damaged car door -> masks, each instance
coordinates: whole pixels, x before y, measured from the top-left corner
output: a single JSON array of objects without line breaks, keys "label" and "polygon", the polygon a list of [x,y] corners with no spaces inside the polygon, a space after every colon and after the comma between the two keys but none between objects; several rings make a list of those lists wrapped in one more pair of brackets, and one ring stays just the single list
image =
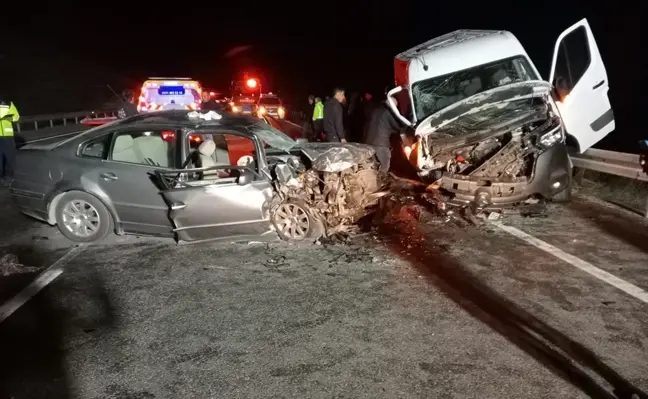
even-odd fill
[{"label": "damaged car door", "polygon": [[230,156],[227,146],[229,134],[217,133],[200,133],[201,139],[197,141],[195,132],[188,137],[191,150],[186,165],[189,169],[170,171],[158,171],[157,175],[163,189],[161,193],[169,207],[169,216],[174,225],[174,231],[179,242],[210,240],[215,239],[256,237],[266,234],[272,234],[272,228],[269,219],[269,208],[273,195],[273,188],[269,180],[259,173],[254,158],[258,159],[259,153],[258,147],[251,138],[234,135],[239,139],[249,140],[255,151],[255,157],[246,158],[247,165],[232,165],[229,161]]},{"label": "damaged car door", "polygon": [[608,97],[609,83],[605,67],[591,29],[585,18],[566,30],[559,36],[555,45],[549,81],[554,85],[558,97],[556,102],[568,135],[572,136],[577,141],[579,152],[583,152],[601,140],[615,128],[614,114]]}]

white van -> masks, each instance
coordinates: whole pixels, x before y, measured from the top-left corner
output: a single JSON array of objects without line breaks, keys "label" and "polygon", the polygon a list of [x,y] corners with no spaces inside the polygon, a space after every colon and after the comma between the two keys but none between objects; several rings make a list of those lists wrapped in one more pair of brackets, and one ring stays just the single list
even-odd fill
[{"label": "white van", "polygon": [[414,128],[417,141],[407,156],[423,177],[432,177],[460,203],[476,202],[486,207],[520,202],[533,195],[568,201],[571,187],[571,163],[567,155],[566,144],[578,152],[584,151],[599,141],[614,129],[615,122],[609,99],[607,74],[589,24],[583,19],[562,33],[556,42],[549,79],[545,82],[522,46],[513,34],[505,31],[459,30],[428,41],[396,56],[394,62],[396,87],[388,93],[390,108],[403,123]]}]

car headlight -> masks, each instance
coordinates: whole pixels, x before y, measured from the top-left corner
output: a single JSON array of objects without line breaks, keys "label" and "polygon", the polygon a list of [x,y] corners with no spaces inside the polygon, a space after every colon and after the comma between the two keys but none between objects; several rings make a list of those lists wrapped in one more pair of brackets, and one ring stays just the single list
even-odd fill
[{"label": "car headlight", "polygon": [[546,147],[550,147],[559,142],[563,140],[563,133],[562,128],[563,127],[559,126],[551,131],[542,135],[540,138],[539,142],[542,146]]},{"label": "car headlight", "polygon": [[277,111],[280,118],[284,118],[285,114],[285,110],[281,105],[279,108],[278,106],[278,111]]},{"label": "car headlight", "polygon": [[240,108],[237,106],[232,106],[232,112],[236,113],[239,112],[240,112]]}]

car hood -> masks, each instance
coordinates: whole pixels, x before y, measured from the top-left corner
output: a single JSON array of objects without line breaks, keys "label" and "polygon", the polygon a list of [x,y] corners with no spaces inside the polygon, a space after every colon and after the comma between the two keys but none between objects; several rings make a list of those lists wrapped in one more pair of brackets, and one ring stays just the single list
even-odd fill
[{"label": "car hood", "polygon": [[375,150],[369,145],[354,143],[303,143],[298,148],[308,157],[312,164],[313,169],[324,172],[338,172],[363,163],[370,161],[375,154]]},{"label": "car hood", "polygon": [[544,81],[535,80],[515,83],[499,87],[473,95],[432,114],[417,124],[415,134],[422,137],[445,130],[457,129],[464,130],[486,129],[492,126],[497,125],[519,116],[530,109],[528,102],[519,101],[549,94],[552,85]]}]

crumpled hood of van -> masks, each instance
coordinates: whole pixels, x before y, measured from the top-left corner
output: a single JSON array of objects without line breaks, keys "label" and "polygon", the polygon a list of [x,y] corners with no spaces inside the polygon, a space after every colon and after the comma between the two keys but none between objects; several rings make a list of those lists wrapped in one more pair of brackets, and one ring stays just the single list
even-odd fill
[{"label": "crumpled hood of van", "polygon": [[548,95],[551,89],[551,85],[544,81],[534,80],[515,83],[499,87],[473,95],[432,114],[417,124],[415,134],[422,137],[434,133],[441,133],[445,131],[460,130],[472,131],[486,129],[506,122],[531,111],[530,103],[522,100]]}]

